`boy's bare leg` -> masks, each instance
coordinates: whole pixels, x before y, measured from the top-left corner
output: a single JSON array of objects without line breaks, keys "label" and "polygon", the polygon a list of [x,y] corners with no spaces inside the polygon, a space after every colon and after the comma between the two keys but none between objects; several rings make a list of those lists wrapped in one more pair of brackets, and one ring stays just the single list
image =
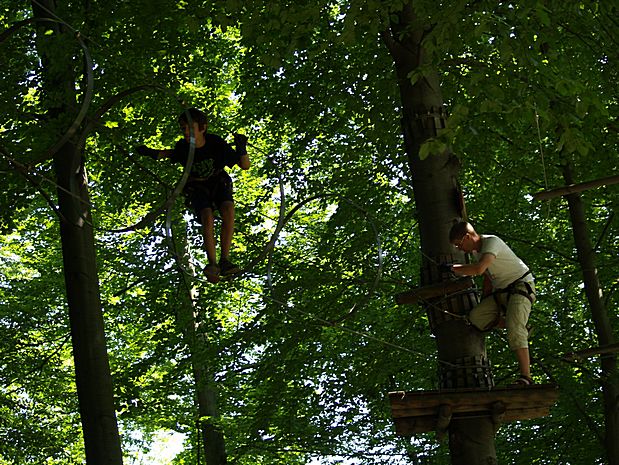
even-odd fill
[{"label": "boy's bare leg", "polygon": [[220,212],[222,217],[221,240],[221,255],[220,259],[228,259],[230,252],[234,231],[235,213],[234,202],[223,202],[220,207]]},{"label": "boy's bare leg", "polygon": [[516,358],[517,358],[521,375],[525,376],[530,378],[530,361],[529,352],[528,348],[521,348],[515,350]]},{"label": "boy's bare leg", "polygon": [[203,236],[204,242],[204,247],[206,251],[209,264],[217,265],[216,248],[214,230],[214,217],[212,209],[206,208],[201,211],[202,229]]}]

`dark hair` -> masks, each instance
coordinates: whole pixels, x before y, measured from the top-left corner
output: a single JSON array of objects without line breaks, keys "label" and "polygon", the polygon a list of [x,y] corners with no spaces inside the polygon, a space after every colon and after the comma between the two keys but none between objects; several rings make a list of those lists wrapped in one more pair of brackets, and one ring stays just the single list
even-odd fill
[{"label": "dark hair", "polygon": [[465,221],[460,221],[453,225],[449,233],[449,241],[452,243],[461,239],[468,233],[474,231],[474,230],[471,224]]},{"label": "dark hair", "polygon": [[189,123],[189,118],[193,122],[198,124],[200,128],[208,124],[208,119],[205,113],[200,110],[196,108],[188,108],[181,113],[178,118],[178,121],[181,125]]}]

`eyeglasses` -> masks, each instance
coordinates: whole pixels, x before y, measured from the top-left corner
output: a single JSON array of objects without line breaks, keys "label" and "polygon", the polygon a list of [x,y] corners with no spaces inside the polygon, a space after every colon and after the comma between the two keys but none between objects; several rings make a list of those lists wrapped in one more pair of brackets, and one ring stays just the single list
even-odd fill
[{"label": "eyeglasses", "polygon": [[454,243],[453,244],[455,248],[460,249],[461,249],[462,246],[465,239],[468,235],[468,233],[466,233],[460,240]]}]

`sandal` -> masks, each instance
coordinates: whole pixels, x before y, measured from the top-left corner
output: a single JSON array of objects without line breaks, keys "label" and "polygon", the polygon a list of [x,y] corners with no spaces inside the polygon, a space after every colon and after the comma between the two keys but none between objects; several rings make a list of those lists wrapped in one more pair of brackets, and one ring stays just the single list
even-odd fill
[{"label": "sandal", "polygon": [[529,386],[534,384],[534,381],[529,377],[524,375],[520,375],[520,377],[515,380],[513,384],[513,385],[518,386]]},{"label": "sandal", "polygon": [[221,271],[219,266],[214,264],[209,264],[204,268],[204,272],[208,281],[212,283],[217,283],[220,279],[220,271]]},{"label": "sandal", "polygon": [[233,263],[227,258],[222,258],[219,263],[220,272],[222,277],[229,276],[237,274],[242,270],[238,266]]}]

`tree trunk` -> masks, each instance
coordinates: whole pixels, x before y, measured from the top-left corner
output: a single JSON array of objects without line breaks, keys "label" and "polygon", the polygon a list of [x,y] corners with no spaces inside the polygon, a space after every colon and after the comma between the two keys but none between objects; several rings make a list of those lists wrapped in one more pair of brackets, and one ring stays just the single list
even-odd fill
[{"label": "tree trunk", "polygon": [[[392,25],[390,33],[384,33],[383,38],[394,60],[401,97],[403,114],[402,123],[405,145],[409,159],[418,218],[422,253],[422,284],[426,285],[448,279],[438,271],[437,263],[451,261],[465,262],[463,254],[452,247],[448,238],[449,231],[454,222],[465,215],[458,182],[459,161],[449,150],[432,154],[423,160],[419,156],[420,146],[429,139],[436,137],[446,120],[437,72],[425,71],[423,76],[413,84],[410,79],[411,73],[426,65],[422,40],[426,31],[418,28],[412,29],[416,19],[409,4],[399,15],[399,23]],[[471,293],[434,305],[430,305],[427,309],[433,332],[436,336],[442,387],[458,388],[481,387],[487,388],[493,385],[487,361],[483,334],[467,324],[461,319],[452,317],[447,313],[462,313],[476,303],[476,295]],[[494,443],[494,426],[490,418],[451,421],[449,429],[451,460],[453,465],[487,465],[496,463],[496,453]]]},{"label": "tree trunk", "polygon": [[66,144],[54,158],[58,186],[59,210],[63,218],[60,226],[65,280],[70,320],[77,389],[84,437],[87,465],[104,465],[122,464],[122,454],[114,404],[112,380],[107,352],[97,273],[94,240],[90,215],[88,209],[88,196],[83,167],[75,174],[72,162],[75,153],[71,144]]},{"label": "tree trunk", "polygon": [[[217,427],[216,423],[219,418],[219,413],[215,381],[214,370],[209,369],[208,361],[214,357],[207,344],[205,335],[200,333],[200,329],[198,313],[198,291],[194,284],[195,278],[195,269],[191,263],[187,248],[187,238],[183,234],[182,249],[177,257],[177,263],[182,269],[185,286],[185,297],[179,313],[179,322],[183,329],[186,342],[189,348],[195,384],[198,415],[197,424],[200,430],[200,434],[205,455],[205,461],[207,465],[227,465],[227,456],[225,448],[225,439],[221,430]],[[178,224],[185,224],[182,220]]]},{"label": "tree trunk", "polygon": [[[591,310],[593,320],[600,345],[605,346],[614,344],[615,340],[605,304],[602,298],[602,290],[598,279],[595,258],[595,253],[589,237],[584,205],[580,193],[566,194],[569,210],[578,260],[582,269],[585,293]],[[619,465],[619,375],[617,369],[617,356],[613,354],[606,354],[601,356],[601,377],[604,402],[605,426],[605,446],[609,465]],[[564,165],[563,174],[566,184],[570,185],[574,183],[569,165]]]},{"label": "tree trunk", "polygon": [[[96,263],[96,257],[86,178],[82,155],[74,143],[66,142],[55,152],[53,159],[57,180],[63,262],[75,367],[77,392],[85,446],[86,460],[89,465],[105,465],[122,464],[122,454],[114,403],[112,381],[107,353]],[[72,40],[58,25],[47,21],[39,23],[37,34],[37,46],[43,67],[43,81],[45,96],[48,100],[48,115],[53,120],[66,119],[75,103],[75,84],[71,48],[66,47],[67,40]],[[34,16],[39,19],[49,18],[54,12],[54,2],[40,0],[32,3]],[[39,4],[44,4],[46,10],[41,8]]]}]

